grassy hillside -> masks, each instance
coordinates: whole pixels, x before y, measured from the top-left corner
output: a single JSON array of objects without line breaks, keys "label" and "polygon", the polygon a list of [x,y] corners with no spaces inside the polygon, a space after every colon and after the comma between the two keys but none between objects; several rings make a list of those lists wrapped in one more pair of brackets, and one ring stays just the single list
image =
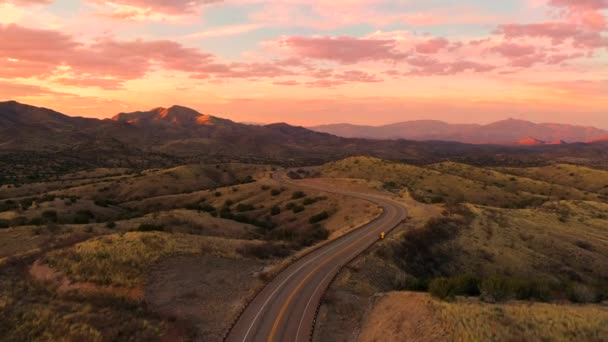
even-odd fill
[{"label": "grassy hillside", "polygon": [[501,305],[483,303],[473,300],[461,300],[449,303],[436,300],[426,295],[406,292],[392,292],[378,299],[365,324],[358,341],[396,341],[411,340],[424,341],[428,340],[441,341],[600,341],[608,339],[608,310],[601,306],[587,306],[546,304],[512,303]]},{"label": "grassy hillside", "polygon": [[542,167],[518,168],[497,168],[497,170],[512,174],[540,180],[553,184],[558,184],[582,190],[583,191],[592,192],[603,195],[605,200],[608,195],[608,171],[588,168],[583,166],[568,164],[556,164]]},{"label": "grassy hillside", "polygon": [[[568,181],[554,182],[546,175],[534,175],[540,168],[485,168],[450,162],[420,167],[359,156],[319,167],[322,176],[340,179],[347,178],[363,179],[377,185],[378,190],[397,192],[406,197],[410,195],[423,204],[436,210],[410,211],[412,215],[423,213],[426,220],[413,218],[407,225],[393,232],[388,238],[354,261],[339,275],[324,299],[314,341],[348,341],[358,338],[368,341],[382,339],[393,340],[435,340],[486,340],[491,332],[491,321],[504,319],[500,330],[496,331],[496,340],[507,340],[510,334],[529,340],[567,336],[593,340],[604,321],[597,319],[598,306],[556,306],[540,304],[507,304],[519,299],[532,303],[542,301],[596,303],[608,299],[608,206],[601,192],[602,171],[568,166]],[[378,319],[376,310],[370,314],[365,309],[379,293],[408,289],[426,292],[452,301],[462,295],[478,297],[472,307],[439,303],[431,309],[432,319],[416,319],[421,312],[394,303],[385,305],[391,313]],[[374,321],[375,333],[358,335],[366,319]],[[458,324],[459,332],[441,328]],[[585,185],[588,177],[598,177],[592,185]],[[552,323],[565,325],[559,328],[547,329]],[[527,315],[522,311],[530,305],[534,307]],[[492,306],[478,301],[504,303]],[[431,216],[437,209],[443,214]],[[443,200],[433,199],[438,194]],[[410,335],[399,334],[408,330]]]}]

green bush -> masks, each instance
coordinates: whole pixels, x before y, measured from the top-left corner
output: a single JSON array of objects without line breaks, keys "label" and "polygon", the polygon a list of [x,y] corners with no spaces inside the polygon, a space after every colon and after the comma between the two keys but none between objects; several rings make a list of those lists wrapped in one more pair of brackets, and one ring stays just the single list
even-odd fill
[{"label": "green bush", "polygon": [[322,212],[311,217],[310,216],[309,223],[314,224],[327,219],[329,218],[329,216],[328,212],[324,211]]}]

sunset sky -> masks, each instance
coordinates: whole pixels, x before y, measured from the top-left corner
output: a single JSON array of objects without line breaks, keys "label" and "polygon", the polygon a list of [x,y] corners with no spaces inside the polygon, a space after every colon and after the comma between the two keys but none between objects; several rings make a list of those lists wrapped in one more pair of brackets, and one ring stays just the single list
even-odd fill
[{"label": "sunset sky", "polygon": [[345,122],[360,124],[379,124],[418,119],[437,119],[451,122],[486,123],[510,117],[540,122],[563,122],[608,128],[608,0],[391,0],[112,0],[0,0],[0,100],[14,100],[57,110],[67,114],[103,118],[122,112],[178,104],[237,121],[268,123],[282,121],[302,125]]}]

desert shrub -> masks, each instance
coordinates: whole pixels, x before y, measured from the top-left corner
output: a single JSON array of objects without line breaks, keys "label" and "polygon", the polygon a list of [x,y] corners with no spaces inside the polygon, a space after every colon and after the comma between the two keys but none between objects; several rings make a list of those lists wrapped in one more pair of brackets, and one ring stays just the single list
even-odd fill
[{"label": "desert shrub", "polygon": [[0,229],[2,229],[9,228],[10,226],[10,225],[9,221],[4,219],[0,219]]},{"label": "desert shrub", "polygon": [[314,224],[320,222],[329,218],[329,213],[325,211],[324,211],[320,213],[312,216],[309,220],[309,223]]},{"label": "desert shrub", "polygon": [[592,287],[582,284],[570,284],[567,289],[567,296],[569,300],[575,303],[589,303],[598,301],[600,296],[596,290]]},{"label": "desert shrub", "polygon": [[113,202],[107,199],[95,199],[94,202],[95,205],[103,207],[107,207],[112,204],[113,204]]},{"label": "desert shrub", "polygon": [[299,235],[297,239],[297,243],[302,246],[309,246],[319,241],[326,240],[329,236],[329,231],[325,228],[319,225],[313,225],[313,226],[302,231]]},{"label": "desert shrub", "polygon": [[106,227],[110,229],[114,229],[116,227],[116,223],[113,221],[108,222],[106,223]]},{"label": "desert shrub", "polygon": [[582,241],[580,240],[575,242],[575,245],[582,249],[588,250],[592,250],[593,248],[592,244],[586,241]]},{"label": "desert shrub", "polygon": [[528,300],[547,301],[551,299],[552,295],[552,290],[550,284],[543,281],[538,280],[511,280],[511,286],[514,290],[515,298],[519,300]]},{"label": "desert shrub", "polygon": [[414,291],[419,292],[428,290],[429,284],[426,280],[413,277],[402,272],[396,274],[393,280],[393,289],[399,291]]},{"label": "desert shrub", "polygon": [[484,279],[481,285],[481,295],[483,300],[491,302],[499,302],[514,298],[516,292],[512,282],[507,279],[502,277],[493,276],[486,279]]},{"label": "desert shrub", "polygon": [[261,190],[266,191],[270,189],[270,186],[266,185],[262,185],[261,188]]},{"label": "desert shrub", "polygon": [[253,205],[249,204],[239,203],[237,206],[236,210],[239,212],[246,212],[250,211],[255,210],[255,207]]},{"label": "desert shrub", "polygon": [[54,223],[50,223],[46,225],[46,227],[47,231],[52,234],[58,233],[61,229],[62,228],[58,225]]},{"label": "desert shrub", "polygon": [[22,216],[19,216],[12,219],[11,218],[10,225],[13,226],[21,226],[26,224],[27,222],[27,218]]},{"label": "desert shrub", "polygon": [[293,213],[298,213],[304,211],[305,209],[304,207],[299,205],[294,205],[296,206],[293,206],[291,210],[292,210]]},{"label": "desert shrub", "polygon": [[430,203],[434,204],[438,204],[446,202],[445,201],[445,199],[440,195],[432,195],[434,196],[430,196],[429,199]]},{"label": "desert shrub", "polygon": [[58,216],[56,211],[54,210],[47,210],[42,213],[42,219],[46,222],[57,222],[58,220]]},{"label": "desert shrub", "polygon": [[281,190],[277,189],[272,189],[271,191],[271,195],[273,196],[277,196],[281,194]]},{"label": "desert shrub", "polygon": [[184,206],[185,209],[192,210],[201,210],[199,203],[194,202],[196,203],[189,203]]},{"label": "desert shrub", "polygon": [[297,191],[292,194],[292,199],[298,199],[306,197],[306,194],[305,193],[301,191]]},{"label": "desert shrub", "polygon": [[8,211],[17,209],[18,207],[17,203],[11,200],[7,200],[5,201],[0,203],[0,212]]},{"label": "desert shrub", "polygon": [[266,242],[262,244],[247,244],[237,250],[238,253],[246,257],[254,257],[260,259],[268,259],[277,257],[282,258],[288,256],[292,251],[283,244],[271,242]]},{"label": "desert shrub", "polygon": [[233,205],[234,203],[234,201],[229,199],[225,201],[224,204],[225,207],[229,207]]},{"label": "desert shrub", "polygon": [[89,210],[78,210],[73,218],[73,223],[78,224],[86,224],[90,222],[91,220],[95,218],[95,215]]},{"label": "desert shrub", "polygon": [[163,225],[153,224],[147,223],[144,223],[140,224],[137,230],[143,232],[160,231],[164,231],[165,229]]},{"label": "desert shrub", "polygon": [[302,204],[305,205],[311,205],[317,202],[318,201],[314,198],[307,198],[303,200]]},{"label": "desert shrub", "polygon": [[272,207],[270,212],[272,216],[275,216],[281,213],[281,210],[279,206],[277,205],[276,205]]},{"label": "desert shrub", "polygon": [[32,218],[29,222],[30,225],[37,225],[35,226],[43,225],[45,221],[44,220],[42,217],[34,217],[36,218]]},{"label": "desert shrub", "polygon": [[433,296],[440,299],[446,300],[451,299],[455,296],[451,282],[447,278],[442,277],[436,278],[432,280],[429,284],[429,293]]},{"label": "desert shrub", "polygon": [[222,195],[222,193],[218,191],[214,193],[214,196],[217,197],[221,197]]},{"label": "desert shrub", "polygon": [[456,237],[463,226],[467,224],[466,220],[461,219],[454,217],[444,217],[431,220],[421,229],[411,230],[403,236],[402,241],[396,246],[393,255],[398,266],[407,273],[415,277],[423,279],[429,279],[440,276],[445,275],[445,269],[458,251],[457,246],[449,246],[448,243]]},{"label": "desert shrub", "polygon": [[429,284],[429,293],[434,296],[441,299],[452,299],[456,296],[478,296],[480,293],[479,284],[480,282],[478,278],[472,275],[466,274],[448,278],[442,277],[433,279]]},{"label": "desert shrub", "polygon": [[228,219],[232,219],[234,216],[231,211],[229,207],[223,206],[225,207],[222,207],[219,213],[219,215],[221,218]]},{"label": "desert shrub", "polygon": [[399,187],[396,182],[392,181],[387,181],[383,183],[383,188],[389,190],[397,189]]},{"label": "desert shrub", "polygon": [[245,184],[255,182],[255,181],[251,175],[249,175],[247,176],[239,182],[242,184]]},{"label": "desert shrub", "polygon": [[20,203],[22,209],[25,210],[29,209],[33,203],[35,199],[33,198],[25,198],[21,200]]},{"label": "desert shrub", "polygon": [[205,212],[212,213],[216,212],[216,208],[209,204],[205,203],[199,205],[200,210],[204,211]]},{"label": "desert shrub", "polygon": [[301,179],[302,177],[297,173],[293,171],[289,171],[287,174],[288,177],[292,179]]},{"label": "desert shrub", "polygon": [[54,201],[56,197],[56,195],[50,194],[44,194],[37,200],[40,202],[47,202]]},{"label": "desert shrub", "polygon": [[285,208],[288,210],[292,210],[297,204],[293,202],[288,202],[290,203],[287,203]]}]

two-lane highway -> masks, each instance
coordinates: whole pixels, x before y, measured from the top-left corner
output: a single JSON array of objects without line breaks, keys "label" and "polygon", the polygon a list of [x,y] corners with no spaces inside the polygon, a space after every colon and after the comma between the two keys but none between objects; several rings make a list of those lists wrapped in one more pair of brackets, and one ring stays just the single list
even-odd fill
[{"label": "two-lane highway", "polygon": [[232,342],[260,341],[275,342],[283,341],[296,342],[309,341],[317,308],[324,292],[341,267],[349,262],[379,239],[381,232],[388,232],[405,219],[406,212],[403,206],[392,200],[367,194],[323,188],[293,181],[286,178],[283,173],[274,173],[273,178],[280,182],[322,191],[360,198],[375,203],[383,208],[383,213],[372,222],[336,240],[326,244],[300,259],[278,274],[250,303],[229,333],[226,340]]}]

